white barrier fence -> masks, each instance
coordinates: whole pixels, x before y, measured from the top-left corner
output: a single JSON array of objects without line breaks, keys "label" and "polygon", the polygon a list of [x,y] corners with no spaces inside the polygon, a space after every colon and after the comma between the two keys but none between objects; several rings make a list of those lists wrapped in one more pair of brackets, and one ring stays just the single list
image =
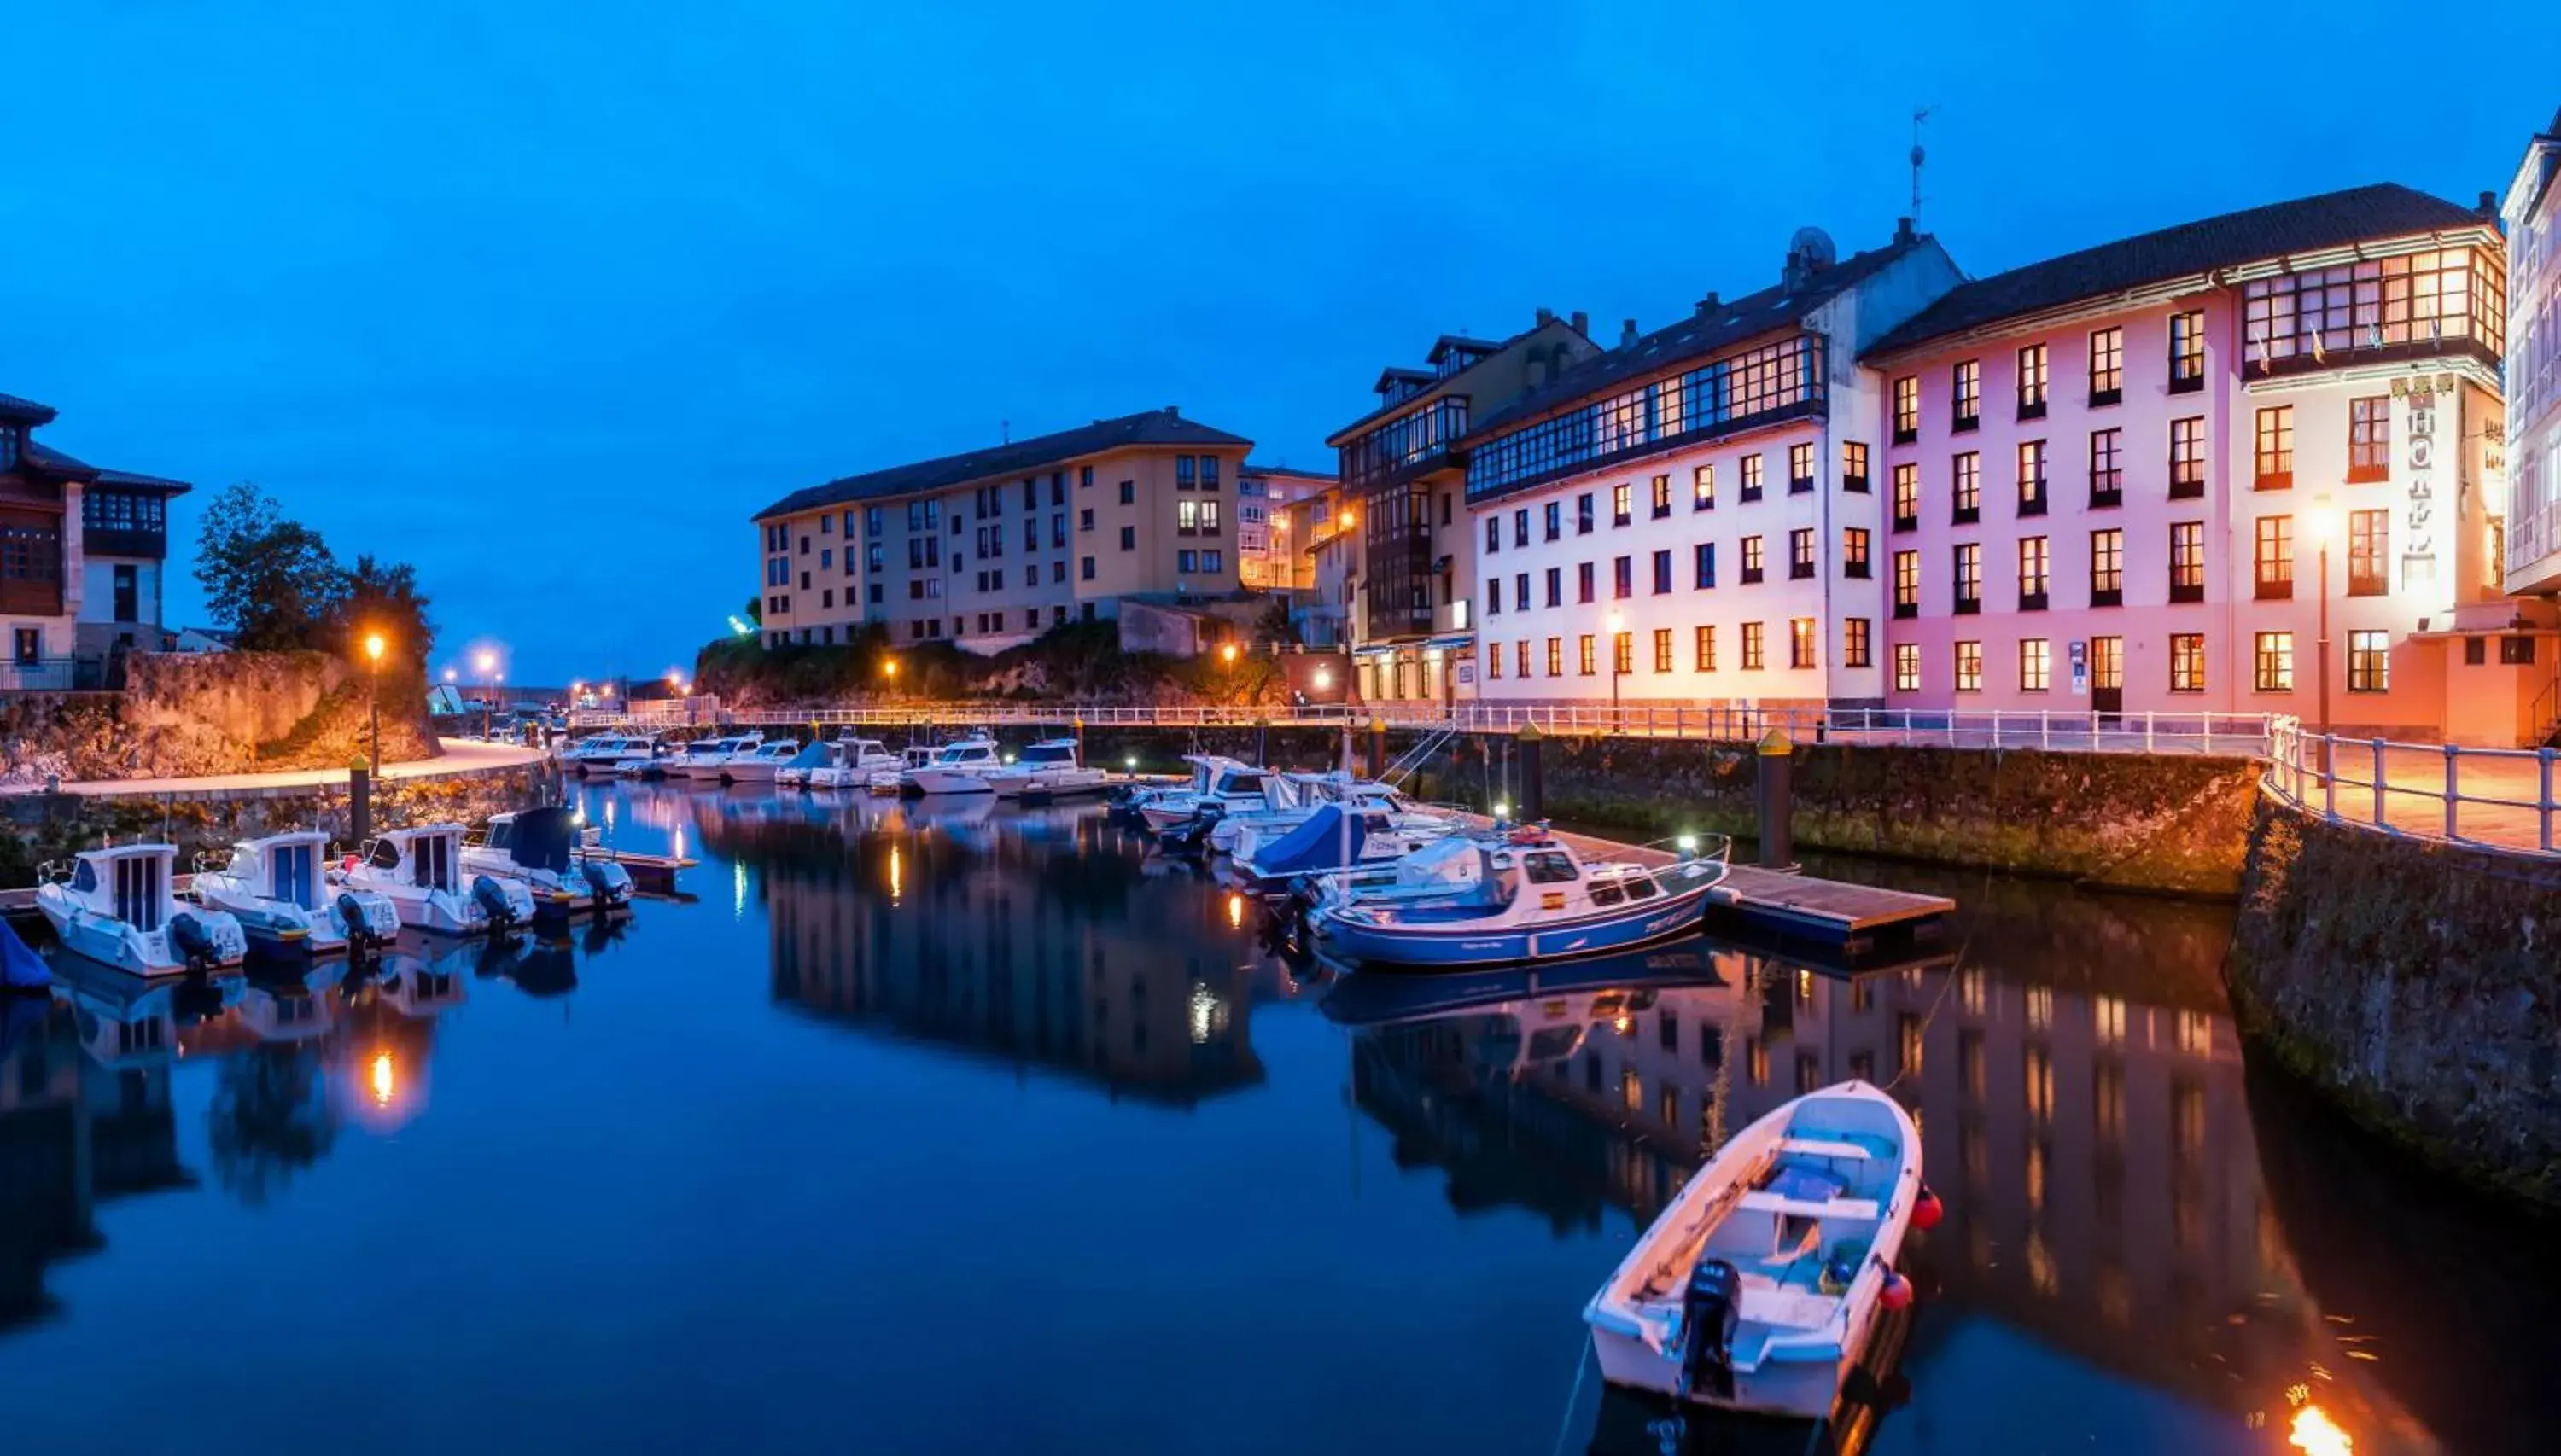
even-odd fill
[{"label": "white barrier fence", "polygon": [[1934,712],[1914,710],[1607,705],[1516,706],[1481,704],[1385,703],[1357,706],[1141,706],[977,702],[917,703],[846,708],[702,711],[674,703],[658,711],[572,714],[573,729],[710,728],[716,723],[763,727],[913,728],[923,727],[1235,728],[1349,725],[1512,734],[1533,727],[1550,735],[1603,735],[1751,742],[1776,729],[1800,742],[1862,742],[2055,750],[2264,754],[2269,749],[2272,720],[2266,715],[2183,713]]},{"label": "white barrier fence", "polygon": [[2551,748],[2505,749],[2411,743],[2308,732],[2296,718],[2281,717],[2272,724],[2269,769],[2264,782],[2282,798],[2330,820],[2363,824],[2395,832],[2540,854],[2555,854],[2555,770],[2561,752]]}]

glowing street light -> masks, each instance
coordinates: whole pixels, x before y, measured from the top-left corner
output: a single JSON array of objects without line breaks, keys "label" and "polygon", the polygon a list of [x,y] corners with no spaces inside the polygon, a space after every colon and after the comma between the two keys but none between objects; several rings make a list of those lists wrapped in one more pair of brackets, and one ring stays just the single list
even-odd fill
[{"label": "glowing street light", "polygon": [[369,748],[369,770],[372,776],[379,777],[381,771],[378,691],[379,670],[386,646],[385,638],[380,631],[368,632],[362,641],[368,668]]},{"label": "glowing street light", "polygon": [[1238,660],[1239,648],[1234,642],[1226,642],[1219,648],[1219,655],[1223,664],[1232,665]]}]

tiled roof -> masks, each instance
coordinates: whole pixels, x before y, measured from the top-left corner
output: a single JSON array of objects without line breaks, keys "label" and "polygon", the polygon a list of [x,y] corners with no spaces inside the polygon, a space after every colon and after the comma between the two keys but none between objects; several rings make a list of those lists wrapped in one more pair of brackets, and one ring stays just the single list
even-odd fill
[{"label": "tiled roof", "polygon": [[981,449],[849,476],[796,492],[757,513],[756,520],[864,500],[874,500],[1043,469],[1079,457],[1121,448],[1144,446],[1247,447],[1250,440],[1182,417],[1171,407],[1098,421],[1089,425]]},{"label": "tiled roof", "polygon": [[94,483],[130,489],[172,495],[189,492],[193,487],[186,482],[134,472],[109,469],[98,469]]},{"label": "tiled roof", "polygon": [[25,445],[24,460],[49,474],[84,479],[92,478],[96,473],[96,468],[42,442],[29,439]]},{"label": "tiled roof", "polygon": [[1431,370],[1407,367],[1389,366],[1384,369],[1373,387],[1373,393],[1383,393],[1396,381],[1408,381],[1428,384],[1439,377]]},{"label": "tiled roof", "polygon": [[16,423],[39,425],[51,422],[58,412],[51,406],[25,398],[0,393],[0,418]]},{"label": "tiled roof", "polygon": [[1500,343],[1455,335],[1442,335],[1427,356],[1427,362],[1437,367],[1443,358],[1454,350],[1463,350],[1478,354],[1490,354],[1502,347]]},{"label": "tiled roof", "polygon": [[1554,381],[1475,422],[1471,436],[1543,413],[1566,404],[1607,393],[1628,380],[1643,378],[1798,321],[1834,297],[1926,243],[1929,235],[1919,235],[1846,258],[1815,273],[1805,287],[1792,290],[1784,282],[1683,319],[1571,367]]},{"label": "tiled roof", "polygon": [[2009,317],[2034,313],[2140,286],[2291,253],[2314,251],[2355,242],[2484,225],[2486,220],[2474,210],[2395,184],[2377,184],[2227,214],[2111,243],[1964,283],[1875,342],[1864,357],[1873,358]]},{"label": "tiled roof", "polygon": [[1250,461],[1237,472],[1242,476],[1262,477],[1279,476],[1300,477],[1330,481],[1337,479],[1333,471],[1319,471],[1281,465],[1270,465]]}]

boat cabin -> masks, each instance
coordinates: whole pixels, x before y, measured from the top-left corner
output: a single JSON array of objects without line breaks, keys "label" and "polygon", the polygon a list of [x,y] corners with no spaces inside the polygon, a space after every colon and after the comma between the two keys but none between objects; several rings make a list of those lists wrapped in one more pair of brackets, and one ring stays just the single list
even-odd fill
[{"label": "boat cabin", "polygon": [[1017,758],[1017,766],[1029,769],[1052,768],[1070,768],[1078,766],[1078,745],[1073,737],[1036,742],[1026,747]]},{"label": "boat cabin", "polygon": [[380,879],[427,890],[456,892],[460,890],[460,858],[465,831],[462,825],[450,823],[385,831],[364,847],[362,854],[363,864]]},{"label": "boat cabin", "polygon": [[1000,762],[994,741],[981,735],[949,742],[934,752],[928,766],[939,768],[972,768],[994,766]]},{"label": "boat cabin", "polygon": [[105,915],[146,933],[161,930],[176,907],[173,885],[176,848],[168,845],[142,844],[81,852],[63,886],[90,912]]},{"label": "boat cabin", "polygon": [[257,895],[310,910],[320,909],[327,890],[325,871],[329,837],[322,831],[294,831],[236,844],[227,873]]}]

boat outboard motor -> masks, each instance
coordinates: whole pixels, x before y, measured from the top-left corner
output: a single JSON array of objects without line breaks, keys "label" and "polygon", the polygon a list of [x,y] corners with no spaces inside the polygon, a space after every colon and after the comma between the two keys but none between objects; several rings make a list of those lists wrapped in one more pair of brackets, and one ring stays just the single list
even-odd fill
[{"label": "boat outboard motor", "polygon": [[170,943],[190,970],[204,970],[219,966],[222,958],[220,948],[210,927],[197,915],[182,911],[171,916],[168,925]]},{"label": "boat outboard motor", "polygon": [[350,946],[360,953],[375,940],[370,923],[366,916],[362,904],[353,893],[343,891],[336,897],[335,906],[343,923],[346,937]]},{"label": "boat outboard motor", "polygon": [[601,908],[628,900],[632,890],[632,883],[628,871],[613,861],[584,860],[578,861],[578,868],[593,892],[597,908]]},{"label": "boat outboard motor", "polygon": [[515,917],[513,909],[502,887],[491,876],[483,875],[475,878],[471,888],[471,898],[484,912],[493,930],[504,931],[513,925]]},{"label": "boat outboard motor", "polygon": [[1731,1351],[1739,1324],[1740,1278],[1735,1266],[1721,1259],[1702,1258],[1694,1267],[1683,1298],[1684,1353],[1680,1381],[1683,1391],[1700,1389],[1717,1398],[1731,1400],[1734,1394]]}]

